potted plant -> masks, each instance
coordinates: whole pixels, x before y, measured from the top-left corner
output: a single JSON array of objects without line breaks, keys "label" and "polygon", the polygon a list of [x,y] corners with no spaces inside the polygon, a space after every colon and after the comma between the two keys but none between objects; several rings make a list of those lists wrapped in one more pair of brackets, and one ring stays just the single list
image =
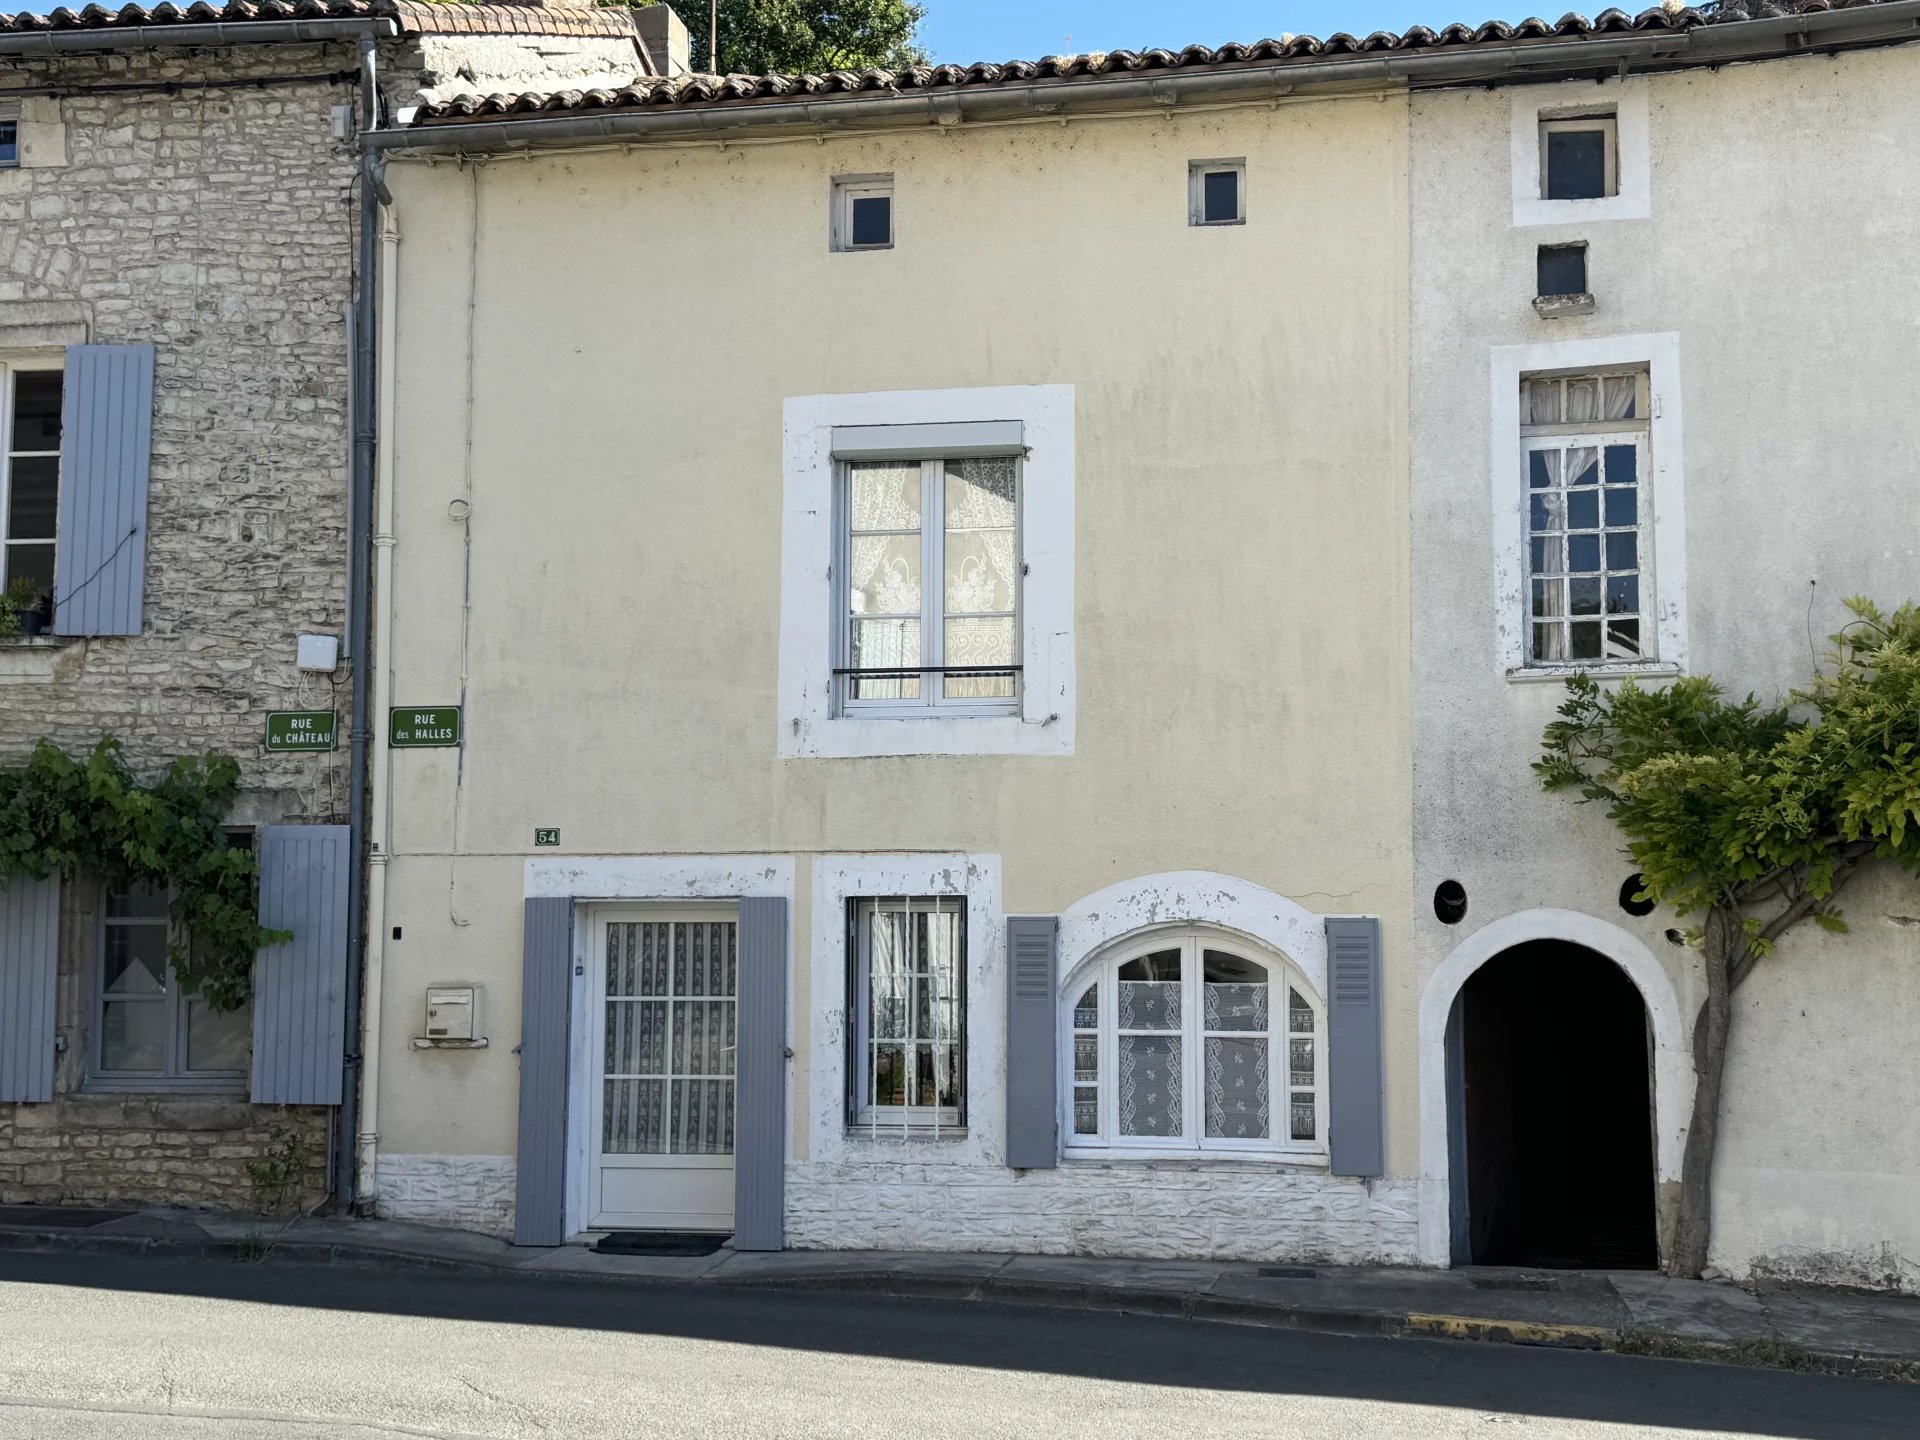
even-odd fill
[{"label": "potted plant", "polygon": [[43,633],[47,620],[43,597],[34,583],[25,576],[17,576],[0,599],[0,633],[33,636]]}]

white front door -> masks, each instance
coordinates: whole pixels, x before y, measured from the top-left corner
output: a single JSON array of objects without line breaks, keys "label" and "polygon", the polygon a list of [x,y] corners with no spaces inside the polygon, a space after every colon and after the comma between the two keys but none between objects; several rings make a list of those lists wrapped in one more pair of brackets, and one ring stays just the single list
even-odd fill
[{"label": "white front door", "polygon": [[733,1230],[735,1069],[738,921],[735,907],[659,906],[606,910],[596,917],[594,928],[592,1051],[588,1229]]}]

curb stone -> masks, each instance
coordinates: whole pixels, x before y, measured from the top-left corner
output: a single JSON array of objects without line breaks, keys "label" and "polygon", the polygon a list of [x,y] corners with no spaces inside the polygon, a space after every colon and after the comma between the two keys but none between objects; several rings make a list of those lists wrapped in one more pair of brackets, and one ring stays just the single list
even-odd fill
[{"label": "curb stone", "polygon": [[429,1255],[396,1248],[331,1240],[144,1236],[0,1229],[0,1253],[93,1255],[247,1264],[295,1264],[487,1274],[606,1283],[848,1293],[1173,1318],[1347,1336],[1396,1337],[1604,1351],[1628,1355],[1920,1383],[1920,1360],[1818,1351],[1780,1340],[1732,1342],[1690,1339],[1660,1331],[1440,1313],[1302,1306],[1193,1291],[906,1272],[881,1268],[778,1274],[659,1276],[526,1268],[504,1254],[498,1258]]}]

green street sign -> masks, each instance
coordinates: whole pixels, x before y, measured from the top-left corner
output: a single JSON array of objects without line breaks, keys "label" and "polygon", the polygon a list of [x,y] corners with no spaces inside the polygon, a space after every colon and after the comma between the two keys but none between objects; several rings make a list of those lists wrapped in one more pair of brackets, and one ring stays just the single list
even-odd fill
[{"label": "green street sign", "polygon": [[332,751],[337,748],[337,717],[333,711],[297,711],[293,712],[271,712],[267,715],[264,747],[267,752]]},{"label": "green street sign", "polygon": [[457,747],[462,741],[462,714],[459,706],[435,707],[395,707],[390,710],[389,743],[395,748]]}]

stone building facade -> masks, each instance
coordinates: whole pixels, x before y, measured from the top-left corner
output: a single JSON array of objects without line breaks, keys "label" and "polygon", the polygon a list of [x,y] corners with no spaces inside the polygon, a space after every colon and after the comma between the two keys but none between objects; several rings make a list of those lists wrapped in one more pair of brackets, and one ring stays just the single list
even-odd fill
[{"label": "stone building facade", "polygon": [[[19,165],[0,167],[0,360],[21,355],[55,367],[70,344],[151,346],[154,376],[142,604],[137,635],[0,638],[0,766],[19,765],[42,737],[79,756],[114,735],[136,771],[151,777],[177,756],[223,751],[242,764],[234,826],[345,824],[349,809],[347,732],[352,656],[329,673],[299,668],[298,636],[348,637],[351,315],[357,254],[359,43],[353,27],[325,39],[189,46],[173,38],[193,16],[173,11],[68,23],[25,14],[0,21],[0,123],[14,121]],[[54,1097],[49,1104],[0,1104],[0,1203],[58,1201],[243,1204],[254,1189],[246,1163],[294,1148],[301,1204],[327,1195],[330,1110],[250,1105],[244,1083],[175,1082],[193,1094],[97,1086],[101,888],[86,876],[68,878],[61,899]],[[374,30],[386,110],[414,104],[438,85],[624,83],[653,69],[624,11],[495,5],[330,3],[324,13]],[[270,755],[262,744],[267,714],[326,709],[338,715],[338,749]],[[141,26],[125,48],[8,52],[8,38],[29,31],[53,42],[100,24]],[[273,23],[282,7],[233,7],[219,19]]]}]

